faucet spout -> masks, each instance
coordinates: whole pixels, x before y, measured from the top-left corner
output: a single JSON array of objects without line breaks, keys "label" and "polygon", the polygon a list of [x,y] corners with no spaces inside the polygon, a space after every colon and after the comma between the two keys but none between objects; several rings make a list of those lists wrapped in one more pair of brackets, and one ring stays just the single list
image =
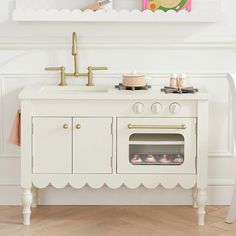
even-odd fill
[{"label": "faucet spout", "polygon": [[108,68],[106,67],[93,67],[89,66],[86,73],[81,73],[79,72],[78,53],[78,47],[77,36],[76,32],[73,32],[72,37],[72,48],[71,52],[73,57],[74,67],[74,72],[70,73],[66,73],[65,68],[64,66],[56,67],[45,68],[45,70],[55,71],[60,71],[61,73],[61,82],[58,84],[61,86],[66,86],[66,78],[69,77],[87,77],[88,79],[87,87],[88,86],[93,86],[93,71],[96,70],[105,70]]},{"label": "faucet spout", "polygon": [[77,77],[79,76],[78,61],[78,53],[77,40],[77,36],[76,32],[73,32],[72,37],[72,55],[74,58],[74,76]]},{"label": "faucet spout", "polygon": [[76,32],[73,32],[72,37],[72,55],[75,56],[78,54],[77,43],[77,36]]}]

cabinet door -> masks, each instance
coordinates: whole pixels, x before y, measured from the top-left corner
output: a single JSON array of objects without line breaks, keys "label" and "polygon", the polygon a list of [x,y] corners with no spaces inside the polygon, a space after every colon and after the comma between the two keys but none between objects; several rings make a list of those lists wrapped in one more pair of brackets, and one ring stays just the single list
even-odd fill
[{"label": "cabinet door", "polygon": [[74,128],[73,132],[73,172],[76,173],[112,173],[112,118],[84,118],[73,118],[73,125]]},{"label": "cabinet door", "polygon": [[33,120],[33,173],[72,173],[72,118],[68,118],[44,117],[34,117]]}]

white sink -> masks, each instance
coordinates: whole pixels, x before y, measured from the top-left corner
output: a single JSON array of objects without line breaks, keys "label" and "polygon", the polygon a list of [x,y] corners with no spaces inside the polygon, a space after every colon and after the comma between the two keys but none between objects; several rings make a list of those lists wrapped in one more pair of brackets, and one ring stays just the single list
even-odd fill
[{"label": "white sink", "polygon": [[110,87],[106,86],[102,86],[98,85],[100,86],[42,86],[40,90],[41,93],[56,94],[70,94],[87,93],[107,93]]}]

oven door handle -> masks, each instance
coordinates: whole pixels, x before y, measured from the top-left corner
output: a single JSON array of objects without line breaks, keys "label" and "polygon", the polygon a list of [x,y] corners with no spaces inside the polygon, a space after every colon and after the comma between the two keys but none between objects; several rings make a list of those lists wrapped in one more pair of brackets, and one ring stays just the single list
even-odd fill
[{"label": "oven door handle", "polygon": [[140,125],[128,124],[128,128],[131,129],[185,129],[188,127],[184,124],[180,125]]}]

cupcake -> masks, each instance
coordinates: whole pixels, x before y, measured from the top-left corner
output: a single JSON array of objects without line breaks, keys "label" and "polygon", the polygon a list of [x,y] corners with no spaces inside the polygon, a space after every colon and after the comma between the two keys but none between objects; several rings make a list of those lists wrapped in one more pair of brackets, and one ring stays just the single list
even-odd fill
[{"label": "cupcake", "polygon": [[173,162],[176,163],[183,163],[184,161],[184,159],[182,155],[178,155],[174,158]]},{"label": "cupcake", "polygon": [[170,163],[171,162],[171,158],[168,156],[164,154],[165,155],[162,155],[159,161],[161,162],[159,163]]},{"label": "cupcake", "polygon": [[134,155],[131,160],[132,163],[141,163],[142,161],[141,157],[138,155]]},{"label": "cupcake", "polygon": [[154,156],[152,155],[148,155],[145,159],[146,162],[152,163],[156,163],[156,160]]}]

